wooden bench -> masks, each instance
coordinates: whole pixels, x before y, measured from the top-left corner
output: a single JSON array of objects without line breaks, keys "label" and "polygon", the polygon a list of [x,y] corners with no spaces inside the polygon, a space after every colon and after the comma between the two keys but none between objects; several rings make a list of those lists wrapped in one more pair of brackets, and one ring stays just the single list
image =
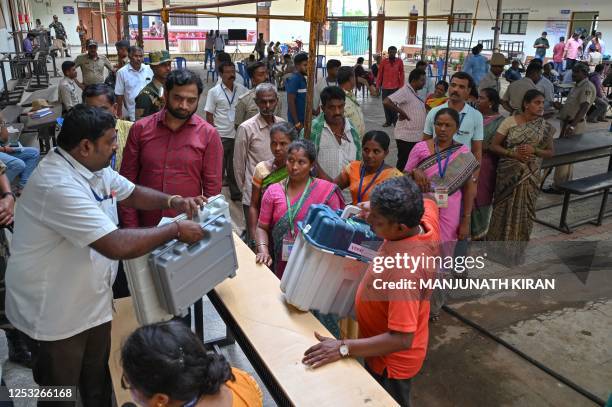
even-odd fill
[{"label": "wooden bench", "polygon": [[[606,173],[600,174],[565,182],[558,187],[564,192],[564,197],[561,216],[559,225],[559,229],[568,234],[572,233],[572,228],[583,225],[588,223],[600,226],[604,217],[611,214],[605,211],[610,187],[612,189],[612,171]],[[570,199],[572,194],[584,196],[595,193],[602,192],[603,190],[603,194],[599,211],[597,216],[582,220],[568,225],[566,219],[570,203]]]}]

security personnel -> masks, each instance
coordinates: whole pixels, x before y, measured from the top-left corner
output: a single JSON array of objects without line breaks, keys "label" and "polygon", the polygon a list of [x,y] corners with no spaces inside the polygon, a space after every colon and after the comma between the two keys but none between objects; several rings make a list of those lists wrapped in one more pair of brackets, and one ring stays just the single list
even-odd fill
[{"label": "security personnel", "polygon": [[159,111],[164,105],[164,84],[167,76],[171,70],[171,66],[172,60],[168,51],[163,50],[149,53],[149,63],[154,74],[153,80],[148,83],[141,91],[135,100],[136,104],[135,112],[136,120],[149,116]]},{"label": "security personnel", "polygon": [[[586,129],[586,122],[585,117],[590,107],[594,102],[596,98],[596,90],[593,84],[588,80],[589,68],[586,64],[580,63],[576,63],[572,69],[572,78],[576,85],[569,94],[564,105],[555,101],[555,107],[560,110],[559,117],[561,121],[561,127],[560,138],[583,134]],[[572,165],[562,165],[555,168],[554,182],[552,187],[543,190],[547,193],[560,193],[558,187],[562,183],[572,179]]]}]

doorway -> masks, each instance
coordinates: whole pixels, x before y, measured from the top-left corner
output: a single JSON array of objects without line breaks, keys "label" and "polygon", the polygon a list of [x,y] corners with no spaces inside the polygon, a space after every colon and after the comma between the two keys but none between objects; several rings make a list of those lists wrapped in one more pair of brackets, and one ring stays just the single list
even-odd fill
[{"label": "doorway", "polygon": [[[571,37],[572,34],[577,31],[581,32],[581,35],[589,36],[593,30],[597,30],[598,23],[599,13],[598,11],[592,11],[590,12],[575,12],[572,14],[572,18],[569,32],[567,38]],[[584,20],[582,21],[575,21],[577,20]]]}]

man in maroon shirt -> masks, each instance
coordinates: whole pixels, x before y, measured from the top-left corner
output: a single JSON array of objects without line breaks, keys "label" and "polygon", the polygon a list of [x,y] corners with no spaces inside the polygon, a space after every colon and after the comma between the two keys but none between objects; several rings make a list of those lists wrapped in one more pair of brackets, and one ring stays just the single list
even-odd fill
[{"label": "man in maroon shirt", "polygon": [[[388,48],[388,58],[384,59],[380,65],[377,77],[377,87],[382,90],[382,100],[383,100],[404,86],[405,79],[404,66],[402,60],[396,57],[397,52],[397,48],[393,46]],[[382,127],[388,127],[396,124],[399,115],[394,111],[388,108],[383,105],[386,120]]]},{"label": "man in maroon shirt", "polygon": [[[223,149],[219,135],[214,127],[195,114],[203,88],[202,81],[198,75],[188,70],[174,70],[168,76],[165,83],[166,97],[166,105],[164,109],[135,123],[131,128],[124,151],[120,170],[120,174],[133,182],[173,195],[193,197],[202,195],[207,198],[220,193],[222,186],[222,169]],[[122,227],[145,227],[157,225],[162,217],[173,217],[178,214],[173,210],[139,211],[121,206],[120,211]]]}]

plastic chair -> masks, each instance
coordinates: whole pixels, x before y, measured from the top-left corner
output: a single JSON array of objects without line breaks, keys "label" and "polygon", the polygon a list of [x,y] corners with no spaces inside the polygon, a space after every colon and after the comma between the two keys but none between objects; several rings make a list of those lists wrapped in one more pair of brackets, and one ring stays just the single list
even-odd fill
[{"label": "plastic chair", "polygon": [[284,55],[288,53],[289,49],[288,45],[285,44],[281,44],[280,47],[281,55]]},{"label": "plastic chair", "polygon": [[180,70],[186,69],[187,65],[186,63],[186,59],[182,57],[177,57],[175,58],[177,69]]},{"label": "plastic chair", "polygon": [[437,74],[437,82],[438,82],[443,79],[444,63],[444,61],[440,56],[436,62]]},{"label": "plastic chair", "polygon": [[144,57],[143,61],[145,64],[149,64],[150,62],[150,58],[148,57]]},{"label": "plastic chair", "polygon": [[210,68],[210,66],[206,73],[206,80],[208,84],[209,79],[209,75],[212,74],[213,83],[214,82],[216,81],[216,77],[217,73],[216,68]]},{"label": "plastic chair", "polygon": [[324,55],[317,55],[317,62],[316,67],[317,77],[318,75],[318,70],[321,69],[322,69],[324,78],[327,76],[326,71],[326,56]]},{"label": "plastic chair", "polygon": [[238,73],[243,77],[245,85],[248,88],[250,88],[250,79],[244,63],[240,62],[237,62],[238,69]]}]

